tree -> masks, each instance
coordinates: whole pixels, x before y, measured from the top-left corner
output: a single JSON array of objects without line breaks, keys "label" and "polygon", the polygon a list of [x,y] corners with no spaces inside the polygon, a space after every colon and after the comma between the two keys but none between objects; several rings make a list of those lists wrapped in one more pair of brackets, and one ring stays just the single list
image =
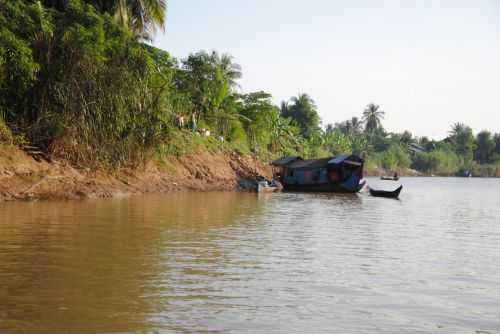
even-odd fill
[{"label": "tree", "polygon": [[362,128],[362,121],[357,117],[352,117],[350,121],[350,126],[353,134],[358,134],[361,132]]},{"label": "tree", "polygon": [[368,133],[372,133],[377,130],[382,128],[381,120],[384,119],[385,112],[380,109],[380,106],[373,103],[368,104],[363,113],[363,120],[365,124],[365,131]]},{"label": "tree", "polygon": [[380,163],[381,163],[383,167],[389,170],[394,170],[398,168],[408,168],[411,162],[406,147],[402,146],[399,144],[391,144],[388,149],[383,152],[379,154]]},{"label": "tree", "polygon": [[[121,26],[126,28],[141,39],[151,39],[155,32],[159,29],[164,29],[166,18],[167,0],[83,0],[94,6],[98,11],[112,15]],[[65,6],[65,1],[59,0],[43,0],[44,4],[62,11]]]},{"label": "tree", "polygon": [[242,104],[240,113],[250,121],[245,123],[245,128],[248,134],[251,147],[255,150],[259,150],[261,148],[266,149],[271,140],[272,123],[275,117],[279,115],[279,109],[272,104],[271,98],[272,98],[271,94],[262,91],[241,95],[241,102]]},{"label": "tree", "polygon": [[500,134],[496,133],[494,136],[495,146],[495,152],[496,154],[500,154]]},{"label": "tree", "polygon": [[42,33],[48,21],[40,12],[44,9],[38,4],[34,3],[30,4],[26,1],[0,1],[0,115],[7,123],[19,120],[21,114],[24,114],[24,110],[29,103],[27,100],[40,70],[40,65],[34,57],[33,45],[36,45],[36,35]]},{"label": "tree", "polygon": [[300,129],[300,134],[306,139],[311,137],[320,131],[320,118],[315,103],[309,95],[305,94],[297,94],[299,96],[291,98],[291,105],[284,102],[282,103],[281,114],[283,117],[288,118],[295,122]]},{"label": "tree", "polygon": [[423,136],[417,140],[417,143],[425,149],[425,150],[430,151],[436,148],[436,142],[433,140],[429,140],[429,138],[425,136]]},{"label": "tree", "polygon": [[462,123],[454,123],[451,128],[449,140],[454,148],[455,152],[464,159],[464,167],[468,169],[472,168],[472,164],[475,147],[475,140],[471,128]]},{"label": "tree", "polygon": [[438,149],[427,153],[423,152],[416,155],[412,164],[412,168],[421,171],[429,173],[435,173],[439,175],[452,175],[459,171],[460,165],[460,160],[456,153],[452,151],[444,149]]},{"label": "tree", "polygon": [[124,26],[128,27],[136,34],[140,37],[146,39],[151,39],[151,36],[156,32],[158,28],[164,29],[165,25],[167,2],[166,0],[116,0],[117,3],[115,7],[115,15],[120,23]]},{"label": "tree", "polygon": [[451,140],[452,139],[455,138],[462,133],[467,129],[467,126],[465,124],[458,122],[457,122],[453,124],[451,130],[449,131]]},{"label": "tree", "polygon": [[287,118],[282,117],[278,112],[270,114],[270,124],[270,148],[271,152],[275,153],[286,154],[287,150],[291,148],[297,148],[299,145],[297,137],[298,133],[300,130],[291,124],[291,120]]},{"label": "tree", "polygon": [[182,60],[182,65],[175,78],[177,89],[182,93],[188,95],[193,105],[195,117],[217,112],[223,104],[225,98],[229,96],[231,92],[231,87],[229,82],[232,78],[226,78],[223,70],[220,65],[221,61],[216,53],[209,54],[205,51],[199,51]]},{"label": "tree", "polygon": [[362,123],[358,117],[352,117],[351,119],[340,123],[336,123],[335,126],[337,128],[343,133],[346,135],[357,135],[361,133],[362,125]]},{"label": "tree", "polygon": [[495,150],[495,142],[492,135],[489,131],[484,130],[479,133],[476,138],[477,143],[477,147],[475,153],[475,159],[481,164],[483,164],[491,162],[492,155]]},{"label": "tree", "polygon": [[350,137],[345,134],[338,128],[332,128],[331,126],[326,129],[324,136],[324,143],[327,149],[331,154],[335,155],[339,154],[352,153],[352,147]]},{"label": "tree", "polygon": [[225,53],[219,56],[219,54],[215,51],[213,51],[211,56],[214,61],[218,66],[221,70],[222,74],[227,81],[229,85],[233,88],[238,86],[237,80],[242,78],[241,66],[234,62],[234,58],[230,55]]},{"label": "tree", "polygon": [[400,138],[400,142],[403,144],[407,145],[413,142],[413,137],[412,133],[407,130],[406,130],[401,134]]}]

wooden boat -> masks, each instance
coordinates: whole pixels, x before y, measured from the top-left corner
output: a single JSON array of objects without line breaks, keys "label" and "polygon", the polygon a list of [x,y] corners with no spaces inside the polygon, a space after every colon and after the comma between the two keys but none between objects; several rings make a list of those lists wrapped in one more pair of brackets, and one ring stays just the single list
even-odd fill
[{"label": "wooden boat", "polygon": [[270,185],[267,181],[262,181],[257,183],[257,192],[260,193],[271,193],[278,192],[282,190],[282,186],[277,182],[273,181]]},{"label": "wooden boat", "polygon": [[272,162],[274,176],[283,186],[284,190],[289,191],[312,192],[323,192],[354,193],[360,191],[366,182],[362,181],[364,160],[356,155],[339,155],[339,156],[317,159],[304,160],[300,157],[285,157]]},{"label": "wooden boat", "polygon": [[369,191],[372,196],[377,197],[394,198],[398,198],[403,187],[401,184],[401,186],[396,189],[397,190],[391,191],[378,190],[372,189],[370,187]]},{"label": "wooden boat", "polygon": [[381,176],[380,179],[382,180],[397,181],[399,180],[399,177],[397,176]]}]

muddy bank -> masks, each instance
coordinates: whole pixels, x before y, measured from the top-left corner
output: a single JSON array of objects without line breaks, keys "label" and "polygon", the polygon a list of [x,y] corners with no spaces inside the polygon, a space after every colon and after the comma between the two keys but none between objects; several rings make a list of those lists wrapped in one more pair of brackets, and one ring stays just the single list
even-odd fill
[{"label": "muddy bank", "polygon": [[35,200],[39,199],[48,200],[98,198],[105,198],[150,193],[162,193],[174,191],[192,190],[197,191],[254,191],[256,175],[270,178],[271,172],[269,167],[248,157],[241,156],[235,153],[202,153],[179,157],[172,157],[160,162],[152,162],[141,168],[132,170],[121,170],[113,173],[100,171],[94,172],[74,168],[63,161],[49,163],[45,161],[37,161],[15,147],[0,147],[0,201],[19,200]]}]

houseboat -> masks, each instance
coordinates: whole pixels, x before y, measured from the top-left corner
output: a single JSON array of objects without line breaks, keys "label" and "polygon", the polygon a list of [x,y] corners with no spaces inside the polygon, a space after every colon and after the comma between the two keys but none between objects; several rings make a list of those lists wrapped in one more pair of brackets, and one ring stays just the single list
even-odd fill
[{"label": "houseboat", "polygon": [[341,155],[333,157],[305,160],[297,156],[290,156],[279,159],[272,162],[273,172],[275,179],[279,180],[285,191],[326,192],[354,193],[361,190],[365,183],[363,180],[363,168],[364,160],[356,155]]}]

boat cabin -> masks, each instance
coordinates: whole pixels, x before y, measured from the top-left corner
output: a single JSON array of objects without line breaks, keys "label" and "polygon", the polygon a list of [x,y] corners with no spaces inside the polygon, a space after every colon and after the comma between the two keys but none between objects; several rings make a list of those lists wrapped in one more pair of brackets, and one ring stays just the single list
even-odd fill
[{"label": "boat cabin", "polygon": [[272,162],[274,177],[281,182],[286,190],[305,190],[316,191],[339,192],[355,192],[359,190],[360,182],[363,176],[363,159],[355,155],[339,155],[339,156],[317,159],[313,159],[305,160],[300,157],[295,156],[291,157],[285,157]]}]

